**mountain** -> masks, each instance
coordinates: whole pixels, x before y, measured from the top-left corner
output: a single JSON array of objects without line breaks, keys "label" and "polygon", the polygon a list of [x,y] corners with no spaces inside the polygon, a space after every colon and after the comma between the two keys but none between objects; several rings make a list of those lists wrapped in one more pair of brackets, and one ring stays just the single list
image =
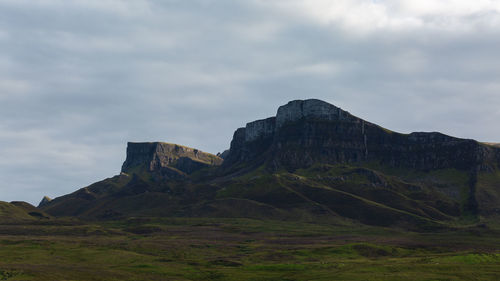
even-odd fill
[{"label": "mountain", "polygon": [[217,156],[179,145],[163,143],[129,143],[121,174],[94,184],[53,200],[39,207],[48,213],[57,216],[74,216],[106,219],[133,216],[197,216],[275,218],[291,220],[339,221],[348,219],[371,225],[396,226],[422,229],[482,222],[500,215],[500,147],[471,140],[456,138],[435,132],[403,134],[391,131],[361,119],[335,106],[320,100],[312,99],[292,101],[278,108],[276,116],[248,123],[235,131],[229,150]]},{"label": "mountain", "polygon": [[277,169],[283,167],[289,170],[300,168],[309,167],[317,162],[334,164],[376,161],[383,165],[427,171],[436,169],[483,170],[493,169],[498,160],[498,150],[471,140],[455,138],[438,133],[421,133],[401,134],[393,132],[358,118],[328,103],[318,100],[308,100],[304,101],[293,101],[279,108],[276,117],[255,121],[247,124],[245,128],[238,129],[235,133],[225,165],[230,166],[240,162],[247,162],[272,159]]}]

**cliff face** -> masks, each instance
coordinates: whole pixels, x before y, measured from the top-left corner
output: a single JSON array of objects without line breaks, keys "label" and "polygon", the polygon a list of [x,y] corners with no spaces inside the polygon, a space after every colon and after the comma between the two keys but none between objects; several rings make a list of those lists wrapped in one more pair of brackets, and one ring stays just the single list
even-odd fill
[{"label": "cliff face", "polygon": [[381,127],[358,118],[339,108],[318,99],[292,101],[279,108],[276,117],[270,118],[249,123],[235,132],[229,154],[226,158],[225,167],[236,163],[252,161],[266,154],[276,168],[281,167],[292,169],[307,167],[317,162],[328,163],[345,163],[367,161],[374,161],[395,167],[403,167],[424,170],[454,168],[463,170],[476,169],[486,170],[493,169],[494,164],[498,162],[498,149],[492,146],[484,145],[473,140],[455,138],[438,133],[421,133],[401,134],[387,130]]},{"label": "cliff face", "polygon": [[221,164],[223,160],[220,157],[191,148],[174,144],[158,142],[144,143],[133,143],[129,142],[127,146],[127,156],[126,160],[123,164],[122,169],[122,173],[131,173],[150,172],[163,178],[170,178],[179,179],[183,178],[186,174],[190,174],[205,167],[216,166]]},{"label": "cliff face", "polygon": [[269,118],[248,123],[245,128],[245,142],[249,142],[264,138],[272,137],[274,135],[276,123],[276,118],[274,117]]}]

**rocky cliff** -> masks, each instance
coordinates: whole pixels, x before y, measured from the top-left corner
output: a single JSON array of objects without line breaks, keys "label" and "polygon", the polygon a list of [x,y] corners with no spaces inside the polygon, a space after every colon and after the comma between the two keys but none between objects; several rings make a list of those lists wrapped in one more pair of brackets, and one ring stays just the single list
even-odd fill
[{"label": "rocky cliff", "polygon": [[356,117],[345,111],[321,100],[311,99],[292,101],[279,108],[275,117],[248,123],[245,128],[240,128],[235,132],[229,153],[226,159],[225,167],[238,163],[252,161],[258,159],[263,160],[263,153],[275,168],[283,167],[292,169],[307,167],[317,162],[328,163],[345,163],[374,161],[396,167],[404,167],[425,170],[453,168],[465,170],[478,169],[485,170],[492,169],[499,162],[497,149],[492,146],[485,145],[473,140],[455,138],[438,133],[424,133],[420,132],[408,134],[396,133]]},{"label": "rocky cliff", "polygon": [[182,179],[187,175],[206,167],[217,166],[223,163],[223,159],[217,156],[196,149],[174,144],[160,142],[138,143],[129,142],[127,146],[127,156],[125,161],[122,166],[122,173],[140,173],[147,172],[164,179],[168,178],[175,179]]}]

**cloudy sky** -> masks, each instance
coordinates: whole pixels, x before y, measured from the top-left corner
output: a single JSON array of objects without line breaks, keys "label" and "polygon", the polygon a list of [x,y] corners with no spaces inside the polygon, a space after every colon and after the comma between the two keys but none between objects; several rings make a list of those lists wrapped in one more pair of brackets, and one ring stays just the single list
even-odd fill
[{"label": "cloudy sky", "polygon": [[247,122],[274,115],[278,106],[294,99],[319,98],[332,103],[360,117],[396,131],[439,131],[456,136],[494,142],[500,140],[500,1],[494,0],[242,0],[164,0],[160,1],[76,0],[0,0],[0,201],[22,200],[37,204],[43,196],[57,197],[118,173],[124,160],[127,141],[164,141],[182,144],[215,153],[228,148],[234,130]]}]

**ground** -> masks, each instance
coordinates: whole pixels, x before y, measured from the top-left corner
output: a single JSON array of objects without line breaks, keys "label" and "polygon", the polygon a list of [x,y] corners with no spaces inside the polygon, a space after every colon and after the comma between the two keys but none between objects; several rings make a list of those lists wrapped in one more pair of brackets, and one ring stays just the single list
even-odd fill
[{"label": "ground", "polygon": [[396,229],[364,226],[356,223],[328,224],[268,220],[197,218],[133,218],[126,220],[99,222],[82,222],[72,219],[60,219],[35,222],[0,224],[0,280],[274,280],[368,280],[373,281],[406,280],[500,280],[500,228],[482,225],[437,233],[419,233]]}]

